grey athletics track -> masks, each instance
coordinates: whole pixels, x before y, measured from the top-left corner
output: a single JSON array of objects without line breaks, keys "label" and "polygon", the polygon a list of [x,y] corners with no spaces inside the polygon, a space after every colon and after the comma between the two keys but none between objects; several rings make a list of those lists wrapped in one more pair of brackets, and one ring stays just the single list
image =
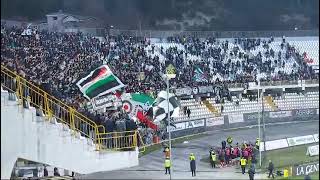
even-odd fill
[{"label": "grey athletics track", "polygon": [[[173,173],[172,178],[175,179],[232,179],[248,179],[248,174],[242,175],[239,170],[233,168],[211,169],[208,163],[199,160],[209,157],[208,156],[209,147],[214,146],[221,146],[221,141],[225,139],[229,135],[233,137],[234,142],[250,141],[254,142],[258,135],[258,127],[252,127],[250,128],[246,128],[229,130],[213,131],[208,133],[208,136],[193,140],[187,143],[174,145],[172,148],[173,164]],[[144,156],[139,159],[139,166],[121,170],[105,172],[99,172],[83,176],[82,178],[89,179],[169,179],[169,176],[164,174],[163,168],[164,164],[164,158],[163,149],[161,149]],[[314,134],[319,132],[319,120],[310,122],[294,123],[295,122],[267,125],[266,126],[266,136],[267,140],[273,140],[282,138]],[[189,171],[189,164],[188,157],[191,152],[195,153],[197,164],[197,177],[191,177],[191,173]]]}]

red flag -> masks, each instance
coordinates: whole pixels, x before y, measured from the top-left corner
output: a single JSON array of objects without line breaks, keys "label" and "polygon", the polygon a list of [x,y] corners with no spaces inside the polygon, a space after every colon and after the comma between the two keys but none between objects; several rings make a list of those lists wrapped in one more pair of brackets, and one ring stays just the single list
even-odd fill
[{"label": "red flag", "polygon": [[158,126],[155,124],[144,115],[142,111],[138,111],[136,117],[137,115],[138,120],[142,123],[146,124],[147,126],[148,127],[155,130],[158,130]]}]

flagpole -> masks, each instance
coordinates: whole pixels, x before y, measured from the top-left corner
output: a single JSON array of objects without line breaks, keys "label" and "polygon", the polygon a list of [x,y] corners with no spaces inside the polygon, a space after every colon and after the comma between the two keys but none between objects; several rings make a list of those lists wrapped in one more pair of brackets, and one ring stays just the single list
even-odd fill
[{"label": "flagpole", "polygon": [[176,77],[175,70],[171,63],[166,69],[166,74],[164,74],[165,79],[166,77],[167,91],[166,89],[167,93],[167,119],[168,123],[167,123],[169,138],[169,158],[171,163],[170,170],[170,180],[172,179],[173,166],[172,151],[171,132],[170,124],[170,120],[169,97],[169,91],[170,87],[169,80]]},{"label": "flagpole", "polygon": [[[259,109],[258,122],[258,131],[259,141],[261,141],[261,120],[262,108],[261,111]],[[261,169],[263,167],[261,167],[262,165],[262,154],[260,144],[259,145],[259,165]],[[261,96],[260,93],[260,80],[259,83],[258,92],[258,96],[257,100],[258,98],[258,104]],[[262,103],[263,106],[263,99],[261,99]]]},{"label": "flagpole", "polygon": [[172,148],[171,143],[171,135],[170,120],[169,102],[169,79],[168,75],[166,79],[167,81],[167,105],[168,109],[167,116],[168,126],[169,142],[169,158],[171,163],[170,172],[170,180],[171,180],[171,176],[173,171],[172,166],[173,162],[172,164],[172,151],[171,146]]}]

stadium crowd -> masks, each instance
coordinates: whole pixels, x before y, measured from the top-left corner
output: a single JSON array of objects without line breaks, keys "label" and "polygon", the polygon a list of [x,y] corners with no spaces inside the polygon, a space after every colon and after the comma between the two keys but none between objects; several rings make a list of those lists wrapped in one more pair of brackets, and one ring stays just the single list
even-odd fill
[{"label": "stadium crowd", "polygon": [[[30,35],[21,35],[24,29],[14,27],[10,28],[1,27],[1,64],[15,71],[47,92],[73,107],[99,124],[103,124],[109,132],[126,129],[123,124],[128,117],[120,113],[102,113],[90,112],[85,105],[89,101],[84,98],[76,85],[77,81],[102,64],[107,63],[115,74],[126,85],[125,92],[147,92],[151,91],[156,93],[166,87],[161,76],[168,64],[173,64],[177,71],[177,78],[170,80],[174,87],[205,85],[213,85],[223,87],[222,91],[216,96],[229,97],[227,85],[231,83],[240,83],[245,84],[249,82],[266,81],[307,79],[320,78],[304,60],[302,55],[283,38],[279,52],[268,46],[274,41],[273,37],[267,40],[255,39],[244,39],[238,38],[231,40],[220,40],[213,38],[201,39],[190,37],[169,37],[166,42],[176,46],[165,47],[154,44],[148,39],[143,37],[130,37],[122,35],[117,37],[106,35],[105,40],[101,41],[97,38],[79,33],[60,33],[44,31],[35,31]],[[199,67],[203,72],[204,80],[194,80],[194,70]],[[146,136],[149,142],[151,137],[147,132]],[[261,45],[264,51],[257,51]],[[115,121],[121,119],[121,123]]]}]

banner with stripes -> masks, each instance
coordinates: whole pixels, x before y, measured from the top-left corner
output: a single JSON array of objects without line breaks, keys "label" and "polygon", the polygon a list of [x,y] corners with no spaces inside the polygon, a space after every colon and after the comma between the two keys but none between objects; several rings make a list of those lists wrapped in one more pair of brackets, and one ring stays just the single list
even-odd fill
[{"label": "banner with stripes", "polygon": [[115,76],[107,65],[103,65],[98,68],[94,70],[88,75],[80,80],[77,84],[80,90],[87,99],[91,99],[97,97],[107,94],[124,87],[124,84]]}]

